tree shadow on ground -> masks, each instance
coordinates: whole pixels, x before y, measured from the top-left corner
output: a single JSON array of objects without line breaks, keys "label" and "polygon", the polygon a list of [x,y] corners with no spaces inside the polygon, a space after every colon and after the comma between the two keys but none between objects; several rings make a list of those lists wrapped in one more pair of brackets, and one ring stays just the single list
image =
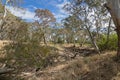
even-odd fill
[{"label": "tree shadow on ground", "polygon": [[[64,47],[66,52],[69,52],[72,53],[73,56],[70,58],[75,58],[77,56],[81,56],[85,57],[90,56],[97,54],[98,54],[96,50],[91,48],[87,48],[75,47],[71,46],[73,47]],[[68,54],[69,54],[70,53],[68,53]]]},{"label": "tree shadow on ground", "polygon": [[11,77],[6,74],[7,75],[0,75],[0,80],[13,80],[12,77]]},{"label": "tree shadow on ground", "polygon": [[[15,72],[13,73],[11,73],[11,75],[18,74],[18,75],[22,73],[20,72],[31,72],[37,70],[38,68],[42,69],[52,65],[56,63],[52,62],[54,61],[54,57],[55,57],[58,55],[56,54],[58,50],[56,47],[46,46],[42,46],[34,48],[32,47],[32,44],[31,46],[27,45],[27,46],[25,45],[24,47],[24,45],[19,47],[19,45],[17,48],[13,48],[12,50],[11,46],[12,45],[5,45],[9,47],[6,48],[6,47],[1,50],[3,51],[8,49],[8,52],[6,53],[2,53],[6,55],[5,56],[1,58],[0,57],[0,62],[1,62],[0,64],[7,64],[6,65],[5,67],[7,68],[12,67],[10,68],[15,68]],[[13,76],[11,79],[11,76],[10,76],[6,74],[1,76],[0,74],[0,80],[13,80],[12,78],[16,77],[18,76]],[[13,50],[16,51],[12,53],[12,52],[9,51]],[[33,49],[35,50],[30,50],[33,48]],[[27,48],[29,49],[26,49]],[[41,59],[42,58],[44,59]]]},{"label": "tree shadow on ground", "polygon": [[80,79],[81,80],[118,80],[120,79],[115,79],[115,77],[119,76],[117,75],[120,71],[120,66],[119,68],[120,64],[120,63],[115,61],[113,58],[114,57],[109,57],[111,58],[107,58],[103,60],[99,60],[101,61],[96,64],[94,64],[94,66],[100,65],[99,66],[98,68],[93,68],[93,66],[92,67],[93,69],[87,74],[82,76]]},{"label": "tree shadow on ground", "polygon": [[[93,56],[82,58],[81,59],[76,61],[70,65],[61,72],[61,75],[60,73],[58,78],[60,78],[55,80],[119,80],[120,80],[120,77],[119,72],[120,74],[120,63],[115,61],[113,58],[114,56],[110,54],[106,54],[108,55]],[[115,78],[118,77],[119,77],[118,79]],[[83,59],[85,60],[80,60]],[[87,59],[87,63],[86,61]]]}]

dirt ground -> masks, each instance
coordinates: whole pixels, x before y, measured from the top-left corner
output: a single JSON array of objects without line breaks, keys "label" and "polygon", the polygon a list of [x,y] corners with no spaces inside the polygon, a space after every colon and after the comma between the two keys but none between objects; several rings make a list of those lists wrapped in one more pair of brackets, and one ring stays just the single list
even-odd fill
[{"label": "dirt ground", "polygon": [[[25,67],[25,71],[23,71],[18,75],[16,75],[23,78],[21,80],[55,80],[120,80],[120,62],[116,60],[115,54],[116,56],[116,51],[107,51],[100,53],[102,54],[97,54],[97,52],[92,48],[85,46],[81,47],[77,46],[75,47],[71,45],[65,45],[67,44],[62,45],[56,44],[58,45],[49,45],[56,48],[57,48],[57,52],[59,56],[57,56],[54,60],[54,65],[51,65],[43,69],[41,69],[37,71],[34,69],[30,69],[27,67]],[[5,75],[2,76],[4,76],[3,78],[1,75],[0,80],[13,80],[11,79],[6,79]],[[10,77],[10,74],[9,75]]]},{"label": "dirt ground", "polygon": [[[58,48],[58,53],[64,57],[61,57],[59,62],[55,65],[54,66],[50,66],[33,74],[34,73],[30,73],[23,78],[26,80],[120,80],[120,63],[115,60],[116,51],[107,51],[100,53],[102,54],[97,54],[95,50],[91,48],[82,47],[74,47],[63,45],[61,47],[57,45],[56,47]],[[73,57],[75,54],[76,56],[73,59]]]}]

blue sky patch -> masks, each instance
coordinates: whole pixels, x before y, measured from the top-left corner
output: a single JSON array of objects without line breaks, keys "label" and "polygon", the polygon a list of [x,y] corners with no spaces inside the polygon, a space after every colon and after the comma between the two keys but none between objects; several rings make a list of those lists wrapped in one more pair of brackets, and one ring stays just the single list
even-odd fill
[{"label": "blue sky patch", "polygon": [[24,8],[22,9],[17,9],[10,6],[7,6],[7,7],[11,12],[12,13],[16,16],[17,16],[25,20],[30,21],[30,22],[35,20],[35,16],[34,18],[35,12],[34,14],[35,9],[39,8],[42,9],[47,9],[51,11],[54,15],[58,22],[60,22],[63,18],[67,17],[67,12],[66,12],[62,9],[65,4],[68,3],[68,0],[24,0],[23,4],[20,5]]}]

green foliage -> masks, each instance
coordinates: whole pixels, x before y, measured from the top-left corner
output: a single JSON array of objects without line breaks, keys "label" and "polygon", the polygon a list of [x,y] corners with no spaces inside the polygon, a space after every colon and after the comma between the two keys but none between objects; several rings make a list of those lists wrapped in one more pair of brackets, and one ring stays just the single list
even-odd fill
[{"label": "green foliage", "polygon": [[8,44],[4,46],[2,51],[5,51],[7,64],[13,66],[13,63],[15,67],[19,67],[18,68],[27,66],[32,67],[38,67],[40,68],[45,66],[49,64],[48,60],[47,60],[50,55],[51,55],[51,51],[52,51],[49,47],[41,45],[40,43],[41,43],[43,34],[42,34],[40,29],[31,29],[30,25],[29,25],[26,23],[22,21],[19,21],[19,22],[16,27],[17,28],[10,28],[10,32],[8,36],[8,39],[9,37],[10,41],[8,41]]},{"label": "green foliage", "polygon": [[3,13],[4,12],[4,8],[0,3],[0,13]]},{"label": "green foliage", "polygon": [[107,41],[107,36],[106,35],[102,35],[100,39],[97,43],[97,44],[101,51],[106,50],[116,50],[117,48],[117,35],[115,34],[111,34],[109,38],[108,44]]},{"label": "green foliage", "polygon": [[9,61],[7,62],[11,64],[14,59],[16,61],[13,63],[19,66],[25,66],[25,65],[33,67],[37,66],[38,67],[44,66],[45,62],[44,64],[46,58],[49,56],[50,50],[50,49],[44,46],[40,46],[40,45],[39,43],[30,41],[31,42],[16,42],[18,43],[14,42],[10,43],[10,44],[5,46],[4,49],[5,49],[7,54],[6,59]]},{"label": "green foliage", "polygon": [[57,43],[61,43],[60,44],[64,43],[64,42],[61,37],[58,37]]}]

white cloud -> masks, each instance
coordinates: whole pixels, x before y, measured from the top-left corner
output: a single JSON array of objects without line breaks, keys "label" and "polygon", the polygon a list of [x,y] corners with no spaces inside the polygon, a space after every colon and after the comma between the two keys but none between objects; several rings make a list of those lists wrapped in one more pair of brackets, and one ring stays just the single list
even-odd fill
[{"label": "white cloud", "polygon": [[54,16],[57,18],[63,18],[67,16],[62,14],[58,14]]},{"label": "white cloud", "polygon": [[53,13],[58,22],[59,22],[66,17],[68,16],[63,14],[57,13]]},{"label": "white cloud", "polygon": [[60,3],[54,4],[58,9],[58,12],[54,13],[54,14],[58,21],[60,21],[69,15],[68,14],[64,9],[63,10],[64,5],[68,3],[68,1],[66,0],[61,1],[61,0],[60,1],[63,3],[59,4]]},{"label": "white cloud", "polygon": [[66,0],[63,0],[63,2],[61,4],[55,5],[61,8],[62,7],[67,3],[70,3]]},{"label": "white cloud", "polygon": [[[35,16],[35,13],[33,12],[32,11],[38,8],[38,7],[31,5],[29,5],[26,9],[22,10],[24,9],[13,8],[15,7],[7,6],[7,7],[11,13],[18,17],[22,18],[23,19],[31,21],[36,20],[34,16]],[[63,7],[67,2],[68,4],[68,0],[62,0],[54,1],[55,0],[51,1],[47,4],[50,4],[56,7],[58,9],[54,12],[53,13],[54,15],[58,22],[59,21],[60,23],[61,20],[68,16],[68,14],[63,8]],[[40,0],[36,0],[34,1],[38,1]],[[49,0],[44,0],[47,1]]]},{"label": "white cloud", "polygon": [[7,8],[10,12],[16,16],[26,20],[31,20],[29,21],[34,20],[35,20],[35,16],[34,18],[35,14],[35,13],[28,10],[17,8],[9,6],[7,6]]},{"label": "white cloud", "polygon": [[39,9],[37,7],[33,5],[29,5],[27,8],[31,10],[34,10]]}]

